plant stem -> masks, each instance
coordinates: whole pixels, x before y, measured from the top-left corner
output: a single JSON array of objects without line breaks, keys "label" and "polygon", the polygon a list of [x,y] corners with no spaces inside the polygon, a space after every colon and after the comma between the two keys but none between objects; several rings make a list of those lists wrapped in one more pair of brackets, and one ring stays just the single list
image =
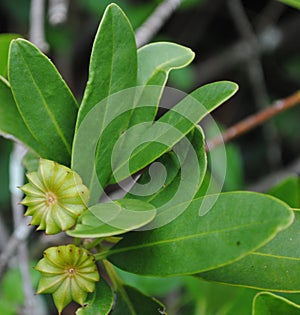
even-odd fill
[{"label": "plant stem", "polygon": [[262,110],[255,114],[250,116],[231,127],[224,131],[225,132],[209,141],[208,139],[206,146],[206,151],[210,151],[216,147],[233,139],[247,132],[275,116],[282,112],[295,106],[300,103],[300,91],[293,94],[282,100],[278,100],[274,102],[271,106],[263,110]]},{"label": "plant stem", "polygon": [[104,240],[102,239],[104,238],[97,238],[88,243],[84,244],[84,247],[88,250],[89,250],[95,247]]},{"label": "plant stem", "polygon": [[104,250],[94,255],[95,259],[96,259],[96,261],[104,260],[107,256],[110,250]]}]

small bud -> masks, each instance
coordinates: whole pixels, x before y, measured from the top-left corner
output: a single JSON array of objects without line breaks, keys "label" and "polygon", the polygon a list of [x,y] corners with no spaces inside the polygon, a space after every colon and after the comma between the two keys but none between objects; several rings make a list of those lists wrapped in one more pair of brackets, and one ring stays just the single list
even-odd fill
[{"label": "small bud", "polygon": [[88,188],[82,184],[82,180],[78,174],[70,169],[53,161],[44,159],[40,159],[39,164],[38,171],[26,174],[29,182],[20,188],[24,192],[26,196],[21,203],[28,207],[25,216],[32,216],[31,224],[38,226],[37,230],[46,230],[46,234],[54,234],[69,229],[75,225],[78,217],[87,209],[87,204],[89,196]]},{"label": "small bud", "polygon": [[88,293],[95,291],[95,282],[99,281],[99,275],[95,261],[95,258],[85,249],[77,247],[74,245],[64,245],[62,246],[48,248],[44,253],[44,258],[39,261],[35,269],[39,271],[42,275],[38,286],[37,293],[49,293],[53,295],[54,302],[60,315],[66,305],[68,305],[72,300],[83,306]]}]

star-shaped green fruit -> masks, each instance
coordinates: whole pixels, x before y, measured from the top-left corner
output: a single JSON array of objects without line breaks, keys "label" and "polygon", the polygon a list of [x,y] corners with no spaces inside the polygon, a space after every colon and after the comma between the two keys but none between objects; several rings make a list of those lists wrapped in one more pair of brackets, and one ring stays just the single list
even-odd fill
[{"label": "star-shaped green fruit", "polygon": [[20,188],[26,195],[21,203],[27,207],[26,216],[32,216],[31,225],[38,225],[37,230],[45,230],[47,234],[54,234],[69,229],[75,225],[79,216],[87,209],[87,204],[89,196],[89,191],[87,187],[83,185],[80,176],[75,172],[69,168],[52,161],[44,159],[40,159],[37,172],[31,172],[26,175],[29,182]]},{"label": "star-shaped green fruit", "polygon": [[60,315],[65,306],[69,304],[72,300],[83,306],[88,293],[94,291],[96,282],[99,281],[99,275],[94,257],[88,250],[72,245],[64,245],[62,246],[48,248],[44,253],[44,258],[39,261],[35,269],[39,271],[42,275],[38,286],[37,293],[49,293],[53,295],[54,302]]}]

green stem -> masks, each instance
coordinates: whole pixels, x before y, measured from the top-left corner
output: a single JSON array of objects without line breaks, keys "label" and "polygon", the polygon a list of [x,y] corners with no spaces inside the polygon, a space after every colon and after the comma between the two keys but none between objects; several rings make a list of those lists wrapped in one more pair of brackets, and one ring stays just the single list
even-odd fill
[{"label": "green stem", "polygon": [[83,246],[88,250],[89,250],[95,247],[100,243],[102,242],[103,238],[98,238],[96,239],[95,239],[89,243],[87,243]]},{"label": "green stem", "polygon": [[100,261],[105,259],[108,255],[110,251],[111,250],[105,250],[96,254],[94,254],[94,256],[96,260],[96,261]]}]

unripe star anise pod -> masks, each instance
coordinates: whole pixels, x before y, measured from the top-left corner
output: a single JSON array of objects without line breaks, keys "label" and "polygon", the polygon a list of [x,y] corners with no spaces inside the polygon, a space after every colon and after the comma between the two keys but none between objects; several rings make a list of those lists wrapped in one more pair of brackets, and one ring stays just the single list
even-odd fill
[{"label": "unripe star anise pod", "polygon": [[29,182],[20,188],[26,196],[21,203],[28,207],[25,216],[32,216],[31,224],[38,226],[36,230],[46,230],[46,234],[54,234],[69,229],[74,226],[80,214],[87,209],[87,203],[89,196],[88,188],[82,184],[82,180],[78,174],[69,168],[52,161],[44,159],[40,159],[37,172],[31,172],[26,175]]},{"label": "unripe star anise pod", "polygon": [[74,245],[65,245],[61,246],[48,248],[44,252],[44,258],[39,261],[35,269],[39,271],[42,276],[38,286],[37,293],[48,293],[52,294],[56,307],[60,315],[66,305],[68,305],[72,300],[83,306],[88,293],[95,291],[95,282],[99,281],[99,274],[95,263],[95,259],[90,252],[85,249],[77,247]]}]

